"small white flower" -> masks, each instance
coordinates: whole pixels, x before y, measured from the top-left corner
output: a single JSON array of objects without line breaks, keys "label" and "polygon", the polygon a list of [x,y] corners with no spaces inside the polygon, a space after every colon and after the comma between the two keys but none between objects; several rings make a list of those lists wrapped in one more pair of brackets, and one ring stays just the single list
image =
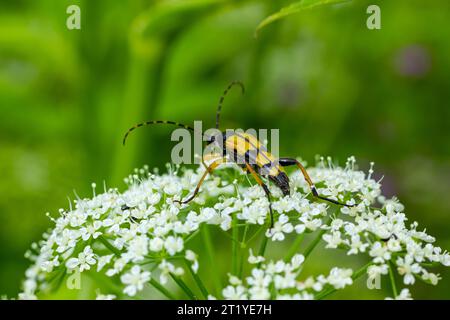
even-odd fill
[{"label": "small white flower", "polygon": [[121,276],[122,283],[126,285],[125,290],[124,288],[124,293],[130,296],[135,296],[137,292],[142,290],[144,286],[150,279],[150,272],[146,271],[142,271],[139,266],[135,265],[129,272]]},{"label": "small white flower", "polygon": [[303,263],[305,261],[305,257],[301,254],[296,254],[292,257],[291,261],[291,265],[294,270],[298,269]]},{"label": "small white flower", "polygon": [[127,259],[134,262],[142,261],[144,258],[148,253],[148,245],[149,247],[148,241],[149,243],[147,236],[139,236],[132,239],[129,243],[128,250],[125,255],[126,259]]},{"label": "small white flower", "polygon": [[343,243],[344,243],[344,241],[341,237],[341,232],[337,231],[335,231],[330,234],[324,234],[322,237],[323,240],[327,243],[326,248],[331,248],[335,249],[336,248]]},{"label": "small white flower", "polygon": [[409,289],[405,288],[406,289],[402,289],[399,295],[399,296],[396,297],[397,300],[410,300],[412,299],[411,296]]},{"label": "small white flower", "polygon": [[405,285],[414,284],[415,280],[414,274],[418,274],[422,269],[417,263],[414,263],[412,256],[408,255],[406,255],[404,259],[400,257],[397,259],[396,263],[398,267],[398,271],[400,275],[404,275],[403,281]]},{"label": "small white flower", "polygon": [[387,274],[389,269],[388,265],[384,264],[380,265],[372,265],[368,267],[367,272],[369,278],[371,279],[375,279],[379,277],[381,275],[385,275]]},{"label": "small white flower", "polygon": [[164,247],[164,240],[158,237],[154,237],[156,238],[152,238],[149,242],[149,246],[151,251],[153,252],[157,252],[161,251]]},{"label": "small white flower", "polygon": [[268,300],[270,297],[270,292],[268,288],[264,287],[254,286],[249,289],[249,299],[254,300]]},{"label": "small white flower", "polygon": [[333,221],[331,223],[329,228],[334,231],[339,231],[344,225],[344,221],[341,219],[333,219]]},{"label": "small white flower", "polygon": [[240,217],[245,220],[249,223],[254,224],[264,225],[267,214],[268,208],[262,204],[267,201],[256,200],[248,206],[244,207],[242,210],[242,214],[238,215],[238,217]]},{"label": "small white flower", "polygon": [[23,292],[19,294],[18,298],[21,300],[37,300],[37,295],[36,297],[35,292],[37,288],[37,282],[33,279],[27,279],[24,281],[23,288]]},{"label": "small white flower", "polygon": [[295,202],[288,196],[289,197],[284,197],[273,203],[272,208],[273,206],[273,209],[280,213],[287,213],[293,210],[295,206]]},{"label": "small white flower", "polygon": [[172,181],[168,181],[162,186],[163,188],[164,193],[165,193],[172,196],[175,195],[177,195],[181,193],[182,189],[181,185],[180,185],[174,181],[170,180]]},{"label": "small white flower", "polygon": [[326,280],[326,281],[336,289],[341,289],[345,287],[347,285],[351,285],[353,282],[351,277],[352,273],[352,269],[341,269],[336,267],[331,270],[329,275]]},{"label": "small white flower", "polygon": [[223,295],[225,299],[234,300],[242,300],[247,299],[247,296],[245,292],[245,288],[243,286],[239,286],[241,285],[235,287],[230,285],[230,286],[225,287],[222,292],[222,296]]},{"label": "small white flower", "polygon": [[183,275],[184,271],[182,268],[176,268],[172,263],[168,262],[164,259],[158,266],[161,272],[160,273],[160,281],[162,285],[166,284],[168,280],[168,275],[171,273],[178,276]]},{"label": "small white flower", "polygon": [[172,256],[176,254],[178,252],[182,251],[184,246],[183,239],[179,237],[176,237],[170,236],[165,240],[164,245],[164,246],[168,253]]},{"label": "small white flower", "polygon": [[34,294],[25,292],[21,292],[20,294],[19,292],[18,299],[21,300],[37,300],[37,296]]},{"label": "small white flower", "polygon": [[254,268],[251,272],[252,276],[247,278],[247,283],[252,286],[255,287],[268,287],[269,284],[271,280],[270,276],[265,274],[263,270]]},{"label": "small white flower", "polygon": [[424,281],[429,283],[433,285],[437,285],[440,279],[442,278],[438,275],[440,274],[436,274],[428,272],[424,269],[422,269],[422,277],[421,277]]},{"label": "small white flower", "polygon": [[118,258],[114,263],[114,264],[113,268],[107,270],[106,273],[107,276],[111,277],[121,272],[124,268],[127,262],[124,258]]},{"label": "small white flower", "polygon": [[361,252],[365,252],[367,247],[370,245],[367,243],[363,243],[359,235],[353,235],[351,238],[350,248],[351,248],[347,253],[348,255],[357,254]]},{"label": "small white flower", "polygon": [[230,284],[233,286],[238,286],[242,284],[242,281],[237,277],[230,274],[228,274]]},{"label": "small white flower", "polygon": [[96,296],[96,300],[113,300],[117,298],[116,295],[112,294],[101,294],[99,291]]},{"label": "small white flower", "polygon": [[[353,217],[357,215],[359,210],[359,206],[348,207],[346,206],[342,206],[340,210],[343,214],[348,215]],[[353,202],[355,201],[348,201],[347,204],[352,205],[356,204]]]},{"label": "small white flower", "polygon": [[399,240],[392,238],[388,240],[387,245],[388,250],[392,252],[397,252],[402,250],[402,248]]},{"label": "small white flower", "polygon": [[369,253],[370,256],[374,257],[373,261],[376,263],[383,263],[391,258],[391,254],[388,249],[387,246],[384,245],[380,242],[375,242],[372,246],[372,247]]},{"label": "small white flower", "polygon": [[409,289],[405,288],[406,289],[402,289],[399,295],[393,299],[394,298],[386,298],[386,300],[412,300],[411,295]]},{"label": "small white flower", "polygon": [[218,216],[217,211],[213,208],[207,207],[201,209],[200,214],[198,217],[199,220],[202,221],[206,222],[210,222]]},{"label": "small white flower", "polygon": [[97,239],[102,233],[103,232],[98,231],[102,226],[102,222],[100,221],[94,221],[94,223],[81,228],[80,231],[82,239],[85,241],[89,240],[92,236],[93,239]]},{"label": "small white flower", "polygon": [[267,264],[261,266],[265,271],[266,274],[271,276],[282,273],[286,271],[291,271],[286,268],[289,265],[287,264],[281,260],[277,260],[279,261],[271,261]]},{"label": "small white flower", "polygon": [[288,289],[293,288],[296,286],[296,274],[289,272],[287,272],[283,275],[279,275],[279,274],[274,276],[274,287],[278,290]]},{"label": "small white flower", "polygon": [[291,223],[289,223],[289,217],[283,214],[279,217],[279,219],[275,223],[273,228],[266,231],[266,235],[267,237],[271,237],[273,241],[282,241],[286,238],[285,237],[284,233],[291,233],[294,229]]},{"label": "small white flower", "polygon": [[306,292],[302,292],[304,293],[297,293],[292,295],[286,294],[277,295],[277,300],[314,300],[314,295]]},{"label": "small white flower", "polygon": [[193,262],[192,263],[191,267],[195,274],[196,273],[198,272],[199,264],[197,259],[197,255],[191,250],[186,250],[185,258],[189,261]]},{"label": "small white flower", "polygon": [[299,219],[304,225],[306,229],[307,229],[311,231],[315,231],[321,227],[323,223],[321,218],[312,218],[308,215],[302,215]]},{"label": "small white flower", "polygon": [[98,258],[97,268],[97,272],[101,271],[105,265],[109,264],[111,260],[114,255],[112,254],[110,255],[102,256]]},{"label": "small white flower", "polygon": [[424,260],[425,256],[432,260],[434,259],[434,248],[431,244],[427,244],[423,249],[421,245],[422,244],[417,243],[416,241],[411,238],[408,238],[404,240],[406,243],[406,248],[407,254],[413,257],[415,261],[421,262]]},{"label": "small white flower", "polygon": [[301,223],[298,224],[294,226],[296,227],[294,227],[297,234],[301,234],[304,233],[304,232],[306,228],[305,224]]},{"label": "small white flower", "polygon": [[446,266],[450,266],[450,254],[446,253],[444,253],[444,254],[440,256],[440,261],[442,264],[442,265]]},{"label": "small white flower", "polygon": [[41,264],[41,268],[47,272],[52,272],[54,267],[58,267],[60,264],[59,260],[59,256],[55,256],[52,260],[44,261]]},{"label": "small white flower", "polygon": [[74,230],[66,229],[64,229],[61,234],[56,237],[56,242],[58,246],[57,246],[56,250],[58,253],[62,253],[67,250],[75,247],[78,238],[80,237],[80,233]]},{"label": "small white flower", "polygon": [[248,262],[251,264],[257,264],[266,260],[265,259],[263,256],[254,256],[253,253],[252,249],[249,249],[249,253]]},{"label": "small white flower", "polygon": [[66,267],[71,270],[76,268],[78,267],[80,272],[82,272],[85,270],[89,270],[91,265],[95,265],[96,261],[94,257],[94,254],[90,246],[86,246],[83,251],[84,252],[79,253],[77,258],[70,258],[66,263]]}]

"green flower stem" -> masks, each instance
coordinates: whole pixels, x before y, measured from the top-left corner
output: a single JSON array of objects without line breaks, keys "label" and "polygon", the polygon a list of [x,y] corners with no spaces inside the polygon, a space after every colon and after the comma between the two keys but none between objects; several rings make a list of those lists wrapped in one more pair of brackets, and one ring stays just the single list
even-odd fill
[{"label": "green flower stem", "polygon": [[246,243],[245,243],[249,227],[249,226],[250,225],[246,224],[244,229],[243,236],[241,242],[241,248],[245,248],[246,247]]},{"label": "green flower stem", "polygon": [[58,291],[64,281],[64,280],[66,277],[66,269],[64,268],[63,267],[62,272],[60,272],[54,280],[54,285],[52,288],[52,292],[54,292]]},{"label": "green flower stem", "polygon": [[[366,272],[369,266],[372,265],[372,262],[370,262],[368,263],[356,271],[351,277],[353,281],[354,281],[360,277],[364,274],[366,274]],[[331,288],[329,289],[325,289],[318,293],[316,297],[316,300],[319,300],[323,299],[328,296],[337,291],[339,289]]]},{"label": "green flower stem", "polygon": [[273,281],[270,285],[269,289],[270,291],[270,298],[271,300],[275,300],[277,296],[277,289],[275,288],[275,284]]},{"label": "green flower stem", "polygon": [[194,293],[193,293],[180,277],[177,276],[170,272],[171,273],[169,273],[171,277],[175,282],[186,294],[191,300],[198,300]]},{"label": "green flower stem", "polygon": [[108,249],[116,255],[116,256],[120,256],[121,254],[120,250],[119,250],[112,245],[109,241],[102,236],[99,236],[97,239]]},{"label": "green flower stem", "polygon": [[255,231],[253,235],[248,239],[247,244],[248,245],[251,241],[255,239],[258,234],[264,229],[264,226],[262,226],[256,231]]},{"label": "green flower stem", "polygon": [[[264,234],[263,233],[263,238],[261,242],[260,248],[258,252],[258,256],[260,256],[264,257],[264,256],[266,249],[268,241],[268,237]],[[261,262],[257,264],[257,267],[260,268],[262,262]]]},{"label": "green flower stem", "polygon": [[[210,266],[210,269],[213,270],[217,268],[216,263],[217,265],[217,260],[215,260],[212,242],[209,227],[205,224],[202,231],[203,241],[205,245],[206,249],[206,254],[208,258]],[[220,274],[216,269],[216,272],[211,272],[211,273],[213,277],[213,281],[216,295],[220,295],[221,291],[221,287]]]},{"label": "green flower stem", "polygon": [[[323,229],[322,229],[313,241],[308,246],[303,254],[306,261],[306,258],[310,255],[322,238],[323,234],[327,231]],[[327,227],[329,225],[332,220],[331,217],[330,217],[326,223]]]},{"label": "green flower stem", "polygon": [[62,270],[57,270],[53,271],[53,273],[47,278],[47,282],[51,284],[51,283],[55,282],[58,277],[66,272],[65,268],[60,269]]},{"label": "green flower stem", "polygon": [[165,288],[158,282],[152,278],[151,277],[150,281],[149,281],[151,285],[165,296],[169,299],[172,300],[176,300],[176,298]]},{"label": "green flower stem", "polygon": [[[245,249],[247,246],[246,240],[249,227],[249,225],[247,224],[244,229],[242,240],[241,239],[240,246],[241,250]],[[244,265],[244,263],[245,259],[241,258],[239,265],[239,269],[237,275],[240,279],[242,276]]]},{"label": "green flower stem", "polygon": [[92,279],[97,283],[100,283],[102,287],[106,287],[108,288],[108,292],[116,295],[118,299],[120,299],[125,296],[124,295],[121,287],[104,274],[91,272],[87,272],[86,275]]},{"label": "green flower stem", "polygon": [[389,262],[389,276],[392,290],[394,297],[393,296],[394,300],[398,295],[397,289],[396,287],[394,274],[393,269],[392,262]]},{"label": "green flower stem", "polygon": [[303,254],[305,258],[306,259],[311,253],[315,248],[322,238],[323,234],[327,231],[325,230],[321,230],[314,240],[313,240],[305,250],[305,251]]},{"label": "green flower stem", "polygon": [[239,227],[244,227],[248,225],[247,223],[239,223],[235,225]]},{"label": "green flower stem", "polygon": [[236,276],[238,269],[238,245],[240,244],[238,240],[239,236],[239,230],[237,226],[237,216],[233,214],[232,223],[232,237],[234,241],[232,241],[231,256],[231,273]]},{"label": "green flower stem", "polygon": [[233,236],[226,232],[222,233],[233,242],[235,242],[240,245],[242,243],[238,241],[240,240],[235,239]]},{"label": "green flower stem", "polygon": [[439,267],[441,264],[439,262],[435,262],[429,263],[424,262],[419,264],[422,265],[420,266],[432,268],[433,267]]},{"label": "green flower stem", "polygon": [[291,260],[293,256],[297,253],[300,246],[304,238],[304,233],[300,234],[302,235],[297,236],[297,237],[294,242],[289,249],[287,254],[284,259],[285,262],[287,262]]},{"label": "green flower stem", "polygon": [[244,267],[244,260],[246,259],[241,259],[241,261],[239,266],[238,275],[237,273],[238,278],[242,278],[242,275]]},{"label": "green flower stem", "polygon": [[198,274],[193,271],[195,270],[192,270],[190,262],[188,260],[184,259],[184,261],[187,267],[196,283],[200,290],[204,299],[208,299],[208,294],[209,296],[208,290],[207,290]]},{"label": "green flower stem", "polygon": [[267,245],[268,239],[268,238],[264,233],[263,238],[261,242],[260,248],[258,252],[258,256],[264,256]]},{"label": "green flower stem", "polygon": [[186,243],[193,239],[199,232],[199,230],[196,230],[195,232],[190,235],[186,237],[185,242]]}]

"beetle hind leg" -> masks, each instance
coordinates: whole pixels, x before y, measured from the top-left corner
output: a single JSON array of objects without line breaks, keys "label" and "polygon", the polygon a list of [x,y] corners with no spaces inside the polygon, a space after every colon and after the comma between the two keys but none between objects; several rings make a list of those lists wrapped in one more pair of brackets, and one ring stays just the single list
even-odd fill
[{"label": "beetle hind leg", "polygon": [[288,166],[295,165],[300,169],[303,175],[309,186],[314,197],[327,201],[331,203],[348,207],[353,207],[357,205],[355,204],[350,205],[319,195],[315,186],[306,170],[302,164],[297,160],[293,158],[280,158],[279,160],[279,164],[284,167]]}]

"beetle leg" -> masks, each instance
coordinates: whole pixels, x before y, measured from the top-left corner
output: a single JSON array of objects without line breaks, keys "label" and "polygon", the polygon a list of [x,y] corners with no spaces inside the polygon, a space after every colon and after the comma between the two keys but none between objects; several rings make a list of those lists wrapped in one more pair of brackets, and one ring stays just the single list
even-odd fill
[{"label": "beetle leg", "polygon": [[281,158],[278,160],[280,165],[284,167],[293,165],[297,165],[297,166],[301,171],[310,188],[312,193],[314,197],[330,202],[335,204],[344,206],[349,207],[354,207],[355,205],[356,204],[351,205],[345,204],[335,200],[327,198],[318,194],[317,190],[309,175],[306,170],[300,162],[295,159],[291,158]]},{"label": "beetle leg", "polygon": [[207,153],[201,158],[202,162],[203,166],[204,164],[205,169],[207,169],[210,163],[211,164],[215,161],[220,159],[224,159],[224,158],[221,154],[217,153]]},{"label": "beetle leg", "polygon": [[221,158],[216,160],[209,165],[206,169],[196,187],[192,196],[185,200],[174,200],[174,202],[185,204],[193,200],[198,193],[200,188],[204,181],[207,175],[212,172],[215,168],[224,162],[225,162],[225,158]]},{"label": "beetle leg", "polygon": [[243,170],[245,174],[251,174],[251,172],[246,168],[248,167],[243,167],[242,170]]},{"label": "beetle leg", "polygon": [[246,167],[249,173],[251,173],[254,178],[258,184],[262,187],[267,197],[269,202],[270,218],[270,229],[272,229],[274,224],[272,207],[271,194],[267,186],[261,179],[254,169],[251,166],[251,165],[246,162]]}]

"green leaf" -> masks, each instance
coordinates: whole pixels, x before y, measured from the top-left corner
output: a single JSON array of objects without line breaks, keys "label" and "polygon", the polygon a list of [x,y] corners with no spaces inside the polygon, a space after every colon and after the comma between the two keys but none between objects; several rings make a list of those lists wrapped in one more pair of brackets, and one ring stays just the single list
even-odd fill
[{"label": "green leaf", "polygon": [[256,28],[255,35],[257,35],[260,30],[270,24],[280,19],[288,16],[294,14],[298,13],[304,10],[313,8],[317,6],[323,5],[330,4],[342,3],[352,1],[350,0],[303,0],[291,4],[291,5],[284,7],[279,11],[269,16],[262,21]]}]

